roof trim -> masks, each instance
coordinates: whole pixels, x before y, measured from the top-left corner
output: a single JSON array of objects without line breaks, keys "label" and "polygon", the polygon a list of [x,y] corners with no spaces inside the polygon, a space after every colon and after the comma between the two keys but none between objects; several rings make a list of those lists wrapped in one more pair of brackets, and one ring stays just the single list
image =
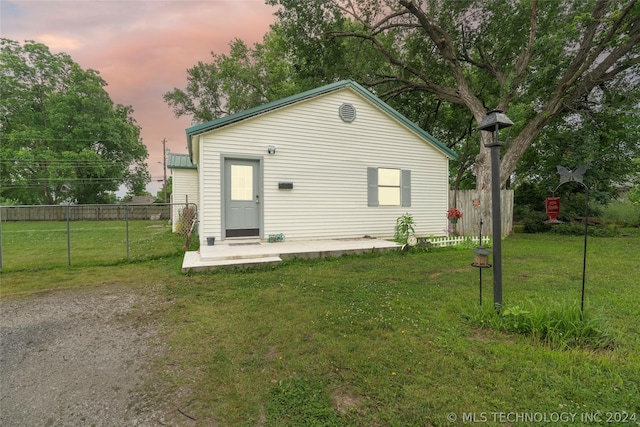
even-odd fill
[{"label": "roof trim", "polygon": [[343,80],[294,95],[274,101],[214,120],[187,128],[186,132],[189,152],[192,156],[192,138],[197,135],[234,123],[304,100],[344,88],[351,88],[400,122],[421,137],[429,142],[446,156],[454,160],[458,157],[451,149],[397,111],[356,82],[351,80]]},{"label": "roof trim", "polygon": [[191,162],[190,155],[186,154],[169,153],[167,165],[167,168],[172,169],[193,169],[194,171],[198,167]]}]

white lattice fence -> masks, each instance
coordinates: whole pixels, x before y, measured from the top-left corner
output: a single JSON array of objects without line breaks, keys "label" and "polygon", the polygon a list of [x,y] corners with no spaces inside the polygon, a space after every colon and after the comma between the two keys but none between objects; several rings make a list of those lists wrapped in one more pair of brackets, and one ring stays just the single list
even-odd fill
[{"label": "white lattice fence", "polygon": [[[476,237],[454,236],[449,236],[447,237],[432,237],[427,239],[431,244],[432,246],[439,247],[453,246],[469,242],[473,243],[478,244],[480,238]],[[483,236],[482,240],[484,244],[488,244],[491,240],[489,236]]]}]

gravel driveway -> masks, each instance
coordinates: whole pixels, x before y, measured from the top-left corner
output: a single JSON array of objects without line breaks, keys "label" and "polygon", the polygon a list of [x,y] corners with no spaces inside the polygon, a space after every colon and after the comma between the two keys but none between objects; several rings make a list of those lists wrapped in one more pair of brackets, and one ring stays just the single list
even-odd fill
[{"label": "gravel driveway", "polygon": [[18,426],[130,426],[165,425],[163,414],[155,408],[151,397],[143,394],[143,387],[149,379],[149,362],[161,352],[157,325],[153,322],[156,300],[153,289],[130,289],[108,286],[50,292],[27,297],[0,301],[0,423],[3,427]]}]

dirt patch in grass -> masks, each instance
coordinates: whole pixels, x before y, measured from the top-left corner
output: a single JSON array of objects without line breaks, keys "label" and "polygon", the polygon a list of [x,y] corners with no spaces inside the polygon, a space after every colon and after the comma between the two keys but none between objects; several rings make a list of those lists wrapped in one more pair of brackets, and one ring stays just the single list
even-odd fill
[{"label": "dirt patch in grass", "polygon": [[346,391],[337,390],[332,393],[331,398],[333,405],[338,412],[342,414],[345,414],[351,411],[357,411],[361,403],[361,399],[358,397]]},{"label": "dirt patch in grass", "polygon": [[119,286],[103,286],[42,293],[27,297],[0,300],[0,426],[63,425],[68,426],[161,425],[165,420],[163,413],[156,406],[150,395],[146,394],[151,376],[151,361],[161,353],[156,321],[157,299],[154,291],[149,289],[130,289]]}]

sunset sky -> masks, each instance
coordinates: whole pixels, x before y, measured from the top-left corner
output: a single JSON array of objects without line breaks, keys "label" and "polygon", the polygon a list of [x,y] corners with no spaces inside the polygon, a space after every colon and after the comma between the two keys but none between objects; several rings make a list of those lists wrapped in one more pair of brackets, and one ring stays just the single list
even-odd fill
[{"label": "sunset sky", "polygon": [[162,184],[162,139],[166,138],[168,148],[173,152],[186,153],[185,129],[191,125],[190,118],[176,119],[161,97],[165,92],[186,86],[186,70],[200,61],[211,62],[211,52],[228,53],[228,43],[237,37],[250,45],[260,42],[274,20],[275,8],[264,4],[264,0],[213,0],[203,1],[181,0],[166,1],[148,0],[78,0],[68,1],[46,0],[0,0],[0,36],[21,42],[32,40],[46,44],[54,53],[66,52],[84,69],[97,69],[108,85],[106,89],[115,103],[133,106],[133,115],[141,129],[141,136],[149,151],[148,166],[153,179],[147,188],[154,196]]}]

